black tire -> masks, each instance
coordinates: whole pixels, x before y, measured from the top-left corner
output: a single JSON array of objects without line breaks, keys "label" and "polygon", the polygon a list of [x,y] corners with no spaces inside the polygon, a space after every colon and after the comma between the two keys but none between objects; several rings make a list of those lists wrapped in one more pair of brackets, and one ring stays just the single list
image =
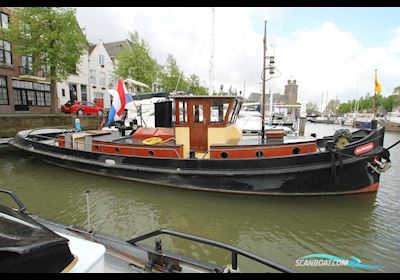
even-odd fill
[{"label": "black tire", "polygon": [[335,144],[340,137],[345,137],[350,142],[354,141],[353,140],[351,132],[347,129],[340,129],[336,130],[333,136],[332,140]]},{"label": "black tire", "polygon": [[77,111],[77,115],[79,116],[83,116],[84,115],[84,111],[82,109],[78,109]]}]

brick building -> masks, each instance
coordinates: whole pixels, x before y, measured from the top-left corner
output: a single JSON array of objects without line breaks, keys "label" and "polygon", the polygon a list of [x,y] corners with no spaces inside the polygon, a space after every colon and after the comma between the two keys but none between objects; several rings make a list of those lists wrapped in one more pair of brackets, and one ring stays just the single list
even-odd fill
[{"label": "brick building", "polygon": [[[37,71],[33,71],[33,60],[32,56],[26,55],[20,56],[13,51],[14,46],[4,40],[0,40],[0,113],[26,112],[39,113],[46,113],[50,112],[51,101],[50,85],[50,81],[46,76],[46,69],[40,69]],[[2,28],[8,28],[10,19],[12,15],[12,9],[5,7],[0,7],[0,23]]]}]

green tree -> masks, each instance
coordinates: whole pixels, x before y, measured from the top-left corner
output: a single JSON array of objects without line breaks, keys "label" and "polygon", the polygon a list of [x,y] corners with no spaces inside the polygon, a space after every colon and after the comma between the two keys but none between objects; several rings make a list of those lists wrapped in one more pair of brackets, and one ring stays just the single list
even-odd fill
[{"label": "green tree", "polygon": [[160,67],[155,59],[151,55],[151,50],[148,44],[145,40],[140,37],[137,31],[133,33],[129,33],[129,39],[132,43],[130,48],[122,51],[117,55],[118,64],[115,71],[115,74],[120,77],[125,78],[129,77],[133,79],[146,84],[151,87],[156,80],[159,74]]},{"label": "green tree", "polygon": [[318,113],[318,106],[316,102],[311,102],[311,101],[306,104],[306,113],[309,115]]},{"label": "green tree", "polygon": [[33,58],[33,72],[43,68],[48,69],[51,83],[51,94],[52,98],[51,107],[51,112],[55,112],[55,107],[57,98],[56,93],[56,82],[61,82],[66,80],[70,74],[74,73],[82,55],[87,48],[87,40],[76,20],[76,10],[72,8],[32,7],[23,7],[14,9],[10,22],[9,28],[1,30],[0,37],[10,42],[15,46],[14,52],[21,55],[31,55]]},{"label": "green tree", "polygon": [[393,89],[393,94],[398,95],[400,95],[400,86],[398,86]]},{"label": "green tree", "polygon": [[189,92],[194,94],[195,95],[207,95],[208,93],[207,89],[204,87],[200,85],[200,79],[197,75],[193,74],[189,77],[188,81],[188,90]]},{"label": "green tree", "polygon": [[389,112],[393,111],[393,109],[400,105],[400,99],[398,95],[390,95],[382,100],[382,105],[383,109],[387,112]]},{"label": "green tree", "polygon": [[349,101],[345,103],[341,103],[338,108],[338,110],[339,114],[343,114],[352,112],[354,107],[354,101]]},{"label": "green tree", "polygon": [[328,103],[325,110],[329,111],[333,113],[336,113],[337,112],[340,105],[340,101],[337,99],[331,99]]},{"label": "green tree", "polygon": [[166,65],[161,73],[160,78],[161,87],[162,87],[164,91],[168,92],[179,91],[186,91],[188,87],[188,83],[182,71],[177,64],[177,62],[173,55],[169,54],[167,58],[167,62]]}]

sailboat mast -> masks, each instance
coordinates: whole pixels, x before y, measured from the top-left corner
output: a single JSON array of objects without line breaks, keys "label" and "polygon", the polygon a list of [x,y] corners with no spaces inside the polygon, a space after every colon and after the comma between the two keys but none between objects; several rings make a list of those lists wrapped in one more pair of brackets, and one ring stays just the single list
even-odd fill
[{"label": "sailboat mast", "polygon": [[210,66],[209,75],[209,88],[208,95],[210,95],[210,96],[214,94],[213,87],[213,81],[214,55],[215,36],[215,12],[213,7],[212,9],[212,21],[211,48]]},{"label": "sailboat mast", "polygon": [[267,21],[265,21],[264,35],[263,44],[263,65],[262,84],[262,107],[261,105],[262,111],[262,122],[261,126],[262,138],[263,142],[265,139],[265,96],[265,80],[266,60],[266,48],[267,50],[266,41],[266,31]]}]

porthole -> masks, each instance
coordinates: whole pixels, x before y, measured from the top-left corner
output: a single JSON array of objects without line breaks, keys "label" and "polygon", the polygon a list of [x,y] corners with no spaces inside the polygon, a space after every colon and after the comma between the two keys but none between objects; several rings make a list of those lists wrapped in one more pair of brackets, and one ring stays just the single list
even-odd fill
[{"label": "porthole", "polygon": [[221,158],[228,158],[228,153],[226,152],[221,152]]},{"label": "porthole", "polygon": [[149,153],[150,156],[154,156],[154,152],[150,150]]},{"label": "porthole", "polygon": [[292,152],[294,154],[299,154],[300,153],[300,149],[297,147],[293,149]]},{"label": "porthole", "polygon": [[256,153],[256,157],[261,158],[259,157],[263,157],[263,152],[261,151],[257,151]]}]

